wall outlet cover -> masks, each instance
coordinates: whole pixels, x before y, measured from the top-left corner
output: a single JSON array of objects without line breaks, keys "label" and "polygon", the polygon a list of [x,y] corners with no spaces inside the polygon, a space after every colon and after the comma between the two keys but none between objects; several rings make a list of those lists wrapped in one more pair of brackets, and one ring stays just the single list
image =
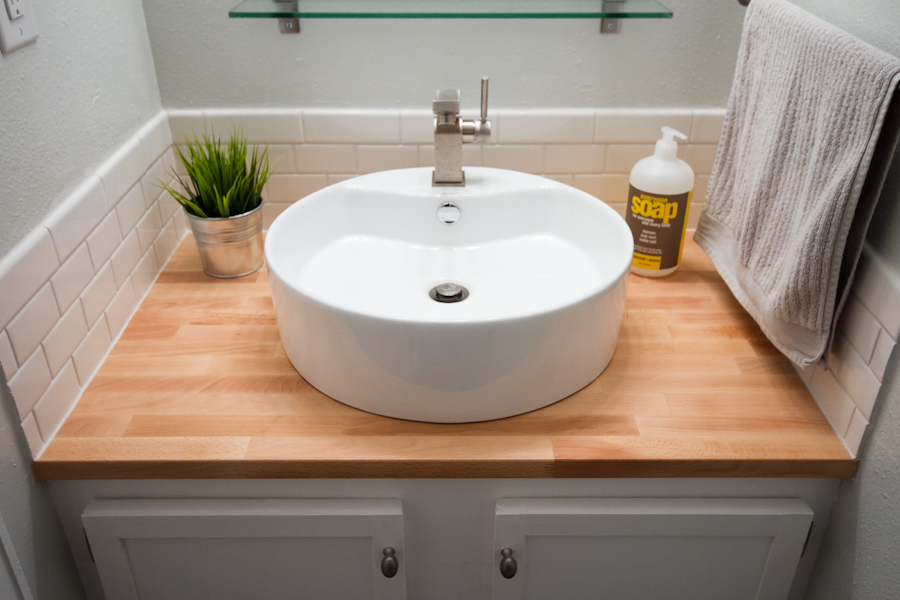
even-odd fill
[{"label": "wall outlet cover", "polygon": [[[11,5],[9,4],[0,9],[0,49],[4,54],[12,51],[37,39],[38,31],[34,7],[26,0],[14,0],[15,11],[10,11]],[[14,20],[10,19],[10,12],[14,12],[18,15]]]}]

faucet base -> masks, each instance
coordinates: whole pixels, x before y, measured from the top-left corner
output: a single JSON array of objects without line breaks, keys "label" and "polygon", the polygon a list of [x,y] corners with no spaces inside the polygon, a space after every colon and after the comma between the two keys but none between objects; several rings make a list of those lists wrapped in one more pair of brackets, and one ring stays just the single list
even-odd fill
[{"label": "faucet base", "polygon": [[435,173],[436,172],[432,171],[432,187],[464,187],[466,184],[465,171],[462,172],[462,180],[459,182],[437,182],[436,179]]}]

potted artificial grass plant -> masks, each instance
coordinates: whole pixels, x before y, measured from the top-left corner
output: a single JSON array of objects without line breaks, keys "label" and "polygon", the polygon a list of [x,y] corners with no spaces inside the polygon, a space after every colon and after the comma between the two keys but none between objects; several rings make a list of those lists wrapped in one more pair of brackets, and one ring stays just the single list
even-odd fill
[{"label": "potted artificial grass plant", "polygon": [[264,258],[262,232],[262,189],[269,175],[267,147],[260,152],[255,145],[248,158],[248,142],[237,129],[226,146],[216,136],[189,139],[185,136],[186,146],[184,150],[175,145],[175,152],[183,164],[189,179],[186,183],[178,173],[172,173],[182,192],[165,183],[161,185],[183,208],[188,218],[200,256],[204,272],[214,277],[229,278],[250,274],[262,266]]}]

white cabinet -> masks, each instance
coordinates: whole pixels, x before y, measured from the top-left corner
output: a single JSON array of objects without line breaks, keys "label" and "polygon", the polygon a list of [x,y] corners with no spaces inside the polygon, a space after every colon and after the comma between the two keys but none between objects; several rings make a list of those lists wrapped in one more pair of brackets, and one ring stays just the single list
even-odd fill
[{"label": "white cabinet", "polygon": [[[535,599],[689,600],[801,600],[840,481],[811,479],[424,479],[134,480],[53,481],[50,486],[90,600],[277,599],[353,600],[357,598],[447,600]],[[518,574],[508,580],[499,575],[500,550],[512,548]],[[385,547],[395,548],[399,571],[392,579],[380,573]]]},{"label": "white cabinet", "polygon": [[[493,600],[594,600],[598,598],[613,600],[783,600],[787,598],[812,522],[813,511],[798,499],[606,498],[498,499],[495,512]],[[501,574],[502,550],[511,548],[514,564],[508,561]]]},{"label": "white cabinet", "polygon": [[257,598],[269,600],[291,599],[400,600],[406,597],[403,516],[400,500],[226,499],[139,499],[130,500],[92,500],[81,517],[107,600],[221,600]]}]

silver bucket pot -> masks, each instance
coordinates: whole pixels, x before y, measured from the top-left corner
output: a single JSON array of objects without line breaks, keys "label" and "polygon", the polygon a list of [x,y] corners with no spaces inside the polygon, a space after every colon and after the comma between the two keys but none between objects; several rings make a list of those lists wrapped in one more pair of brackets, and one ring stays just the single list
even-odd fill
[{"label": "silver bucket pot", "polygon": [[262,201],[259,206],[251,211],[235,216],[224,218],[204,218],[193,215],[185,211],[191,227],[205,273],[214,277],[225,278],[233,278],[253,273],[261,267],[264,260],[262,229]]}]

